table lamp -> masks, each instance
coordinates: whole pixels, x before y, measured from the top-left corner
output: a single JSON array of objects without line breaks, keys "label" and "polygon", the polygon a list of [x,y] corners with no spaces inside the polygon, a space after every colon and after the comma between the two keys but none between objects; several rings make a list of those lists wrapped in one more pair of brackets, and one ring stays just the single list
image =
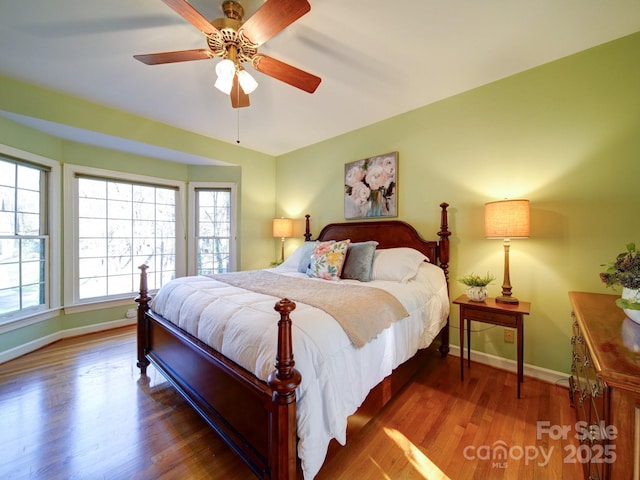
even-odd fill
[{"label": "table lamp", "polygon": [[293,220],[288,218],[274,218],[273,221],[273,237],[281,237],[281,264],[284,260],[284,243],[286,238],[292,237],[293,233]]},{"label": "table lamp", "polygon": [[485,220],[485,234],[487,238],[502,238],[504,241],[504,279],[502,287],[502,295],[496,298],[496,302],[511,304],[519,304],[518,299],[512,296],[509,272],[509,260],[510,238],[527,238],[530,234],[530,215],[529,200],[520,200],[506,200],[491,202],[485,204],[484,212]]}]

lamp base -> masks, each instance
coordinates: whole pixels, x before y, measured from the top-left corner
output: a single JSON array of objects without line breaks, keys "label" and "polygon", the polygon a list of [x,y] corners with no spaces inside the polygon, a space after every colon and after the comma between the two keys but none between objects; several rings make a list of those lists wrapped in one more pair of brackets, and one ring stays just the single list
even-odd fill
[{"label": "lamp base", "polygon": [[494,298],[497,303],[514,304],[519,304],[519,300],[517,298],[509,296],[503,296],[505,295]]}]

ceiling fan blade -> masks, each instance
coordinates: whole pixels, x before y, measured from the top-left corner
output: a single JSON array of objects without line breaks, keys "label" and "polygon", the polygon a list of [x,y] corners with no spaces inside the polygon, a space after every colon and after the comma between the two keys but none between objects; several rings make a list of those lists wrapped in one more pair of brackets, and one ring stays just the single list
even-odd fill
[{"label": "ceiling fan blade", "polygon": [[237,72],[234,77],[233,82],[232,88],[230,94],[231,103],[233,108],[241,108],[250,106],[249,94],[247,95],[239,84]]},{"label": "ceiling fan blade", "polygon": [[154,65],[196,60],[211,59],[211,52],[207,49],[195,49],[189,50],[148,54],[134,55],[134,58],[148,65]]},{"label": "ceiling fan blade", "polygon": [[253,67],[258,71],[309,93],[313,93],[321,82],[321,78],[306,72],[290,65],[268,56],[260,54],[257,54],[252,61]]},{"label": "ceiling fan blade", "polygon": [[218,33],[218,29],[215,27],[191,5],[185,0],[161,0],[166,4],[202,32],[208,35]]},{"label": "ceiling fan blade", "polygon": [[289,25],[310,11],[311,7],[307,0],[268,0],[239,28],[250,41],[259,46],[274,36]]}]

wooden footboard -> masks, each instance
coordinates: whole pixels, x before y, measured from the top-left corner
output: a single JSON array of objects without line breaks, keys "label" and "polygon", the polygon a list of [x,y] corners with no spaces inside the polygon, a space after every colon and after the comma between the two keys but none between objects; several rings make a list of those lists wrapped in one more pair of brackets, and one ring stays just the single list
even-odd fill
[{"label": "wooden footboard", "polygon": [[277,354],[275,367],[266,384],[253,375],[202,342],[150,310],[146,273],[147,267],[143,265],[141,269],[140,295],[135,299],[138,304],[138,366],[144,375],[150,363],[162,373],[203,418],[247,464],[259,478],[280,479],[296,479],[296,405],[295,391],[301,380],[300,374],[294,367],[290,314],[295,308],[295,303],[283,298],[274,307],[279,314]]}]

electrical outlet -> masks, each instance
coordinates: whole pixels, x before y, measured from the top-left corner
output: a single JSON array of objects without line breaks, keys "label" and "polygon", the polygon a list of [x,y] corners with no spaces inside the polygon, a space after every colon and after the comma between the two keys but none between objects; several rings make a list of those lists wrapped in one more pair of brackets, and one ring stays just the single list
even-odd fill
[{"label": "electrical outlet", "polygon": [[509,328],[505,328],[504,331],[504,342],[509,343],[514,343],[514,330]]}]

